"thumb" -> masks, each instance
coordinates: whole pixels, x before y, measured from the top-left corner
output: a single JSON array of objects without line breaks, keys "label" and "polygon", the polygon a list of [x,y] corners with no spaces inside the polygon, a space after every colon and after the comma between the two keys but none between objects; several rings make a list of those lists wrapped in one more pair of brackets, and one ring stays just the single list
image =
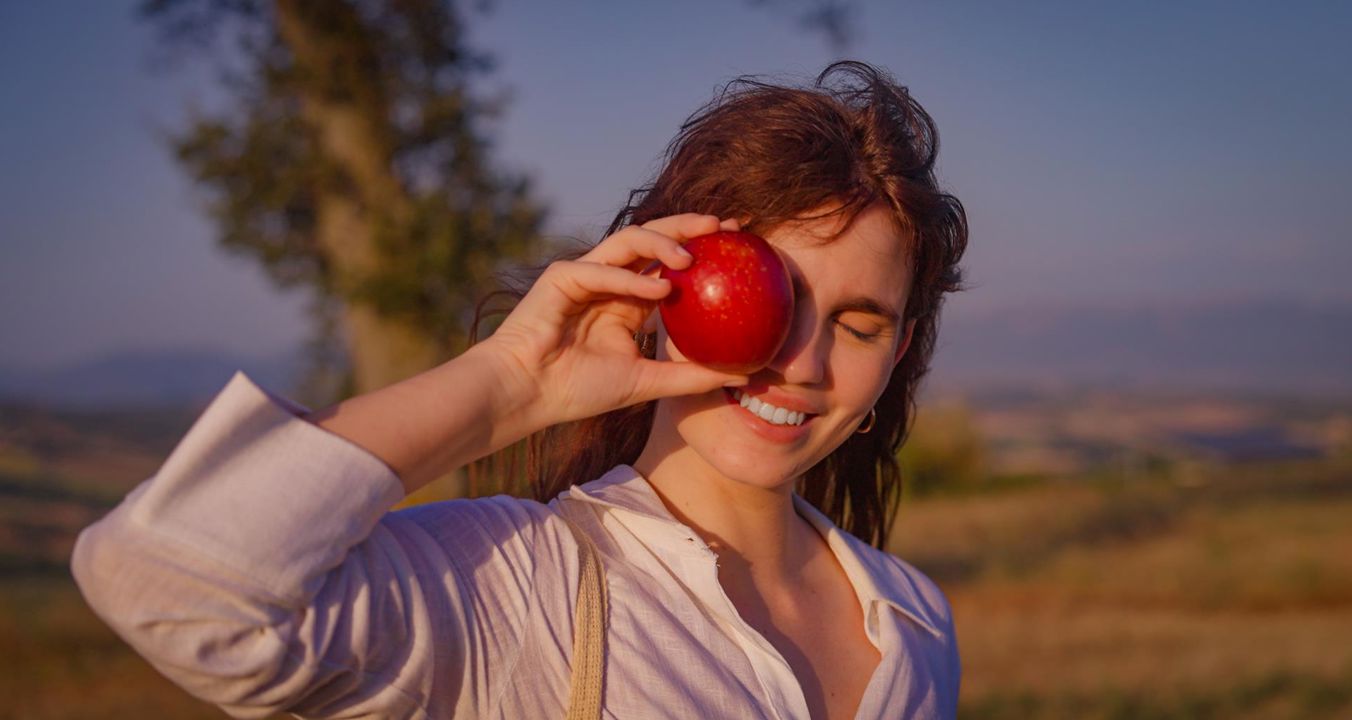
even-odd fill
[{"label": "thumb", "polygon": [[640,361],[642,377],[636,396],[636,402],[644,402],[664,397],[699,394],[723,387],[741,387],[749,382],[748,376],[720,371],[691,362],[650,360],[645,359]]}]

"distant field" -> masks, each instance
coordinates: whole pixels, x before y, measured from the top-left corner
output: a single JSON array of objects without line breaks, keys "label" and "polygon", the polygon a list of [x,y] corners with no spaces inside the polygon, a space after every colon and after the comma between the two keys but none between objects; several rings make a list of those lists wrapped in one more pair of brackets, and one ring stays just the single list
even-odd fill
[{"label": "distant field", "polygon": [[[1352,459],[1237,465],[1185,465],[1124,480],[1025,480],[1006,489],[910,500],[903,508],[893,549],[937,579],[954,603],[964,664],[961,716],[969,718],[1352,718]],[[180,692],[128,649],[88,611],[69,579],[66,562],[74,535],[158,465],[192,417],[175,413],[132,422],[116,417],[78,422],[0,412],[0,649],[0,719],[61,720],[80,718],[216,718],[224,715]]]},{"label": "distant field", "polygon": [[1004,493],[930,499],[910,504],[903,511],[893,549],[940,581],[953,602],[964,665],[962,717],[976,718],[1352,718],[1352,463],[1344,461],[1217,467],[1191,473],[1182,484],[1165,477],[1125,483],[1058,482]]}]

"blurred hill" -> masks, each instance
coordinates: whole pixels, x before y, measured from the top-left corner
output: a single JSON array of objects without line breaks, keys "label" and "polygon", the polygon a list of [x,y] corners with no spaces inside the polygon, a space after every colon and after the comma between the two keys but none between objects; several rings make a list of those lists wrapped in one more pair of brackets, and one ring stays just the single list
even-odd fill
[{"label": "blurred hill", "polygon": [[263,386],[285,392],[296,387],[305,366],[303,358],[296,354],[256,358],[226,352],[203,350],[151,350],[110,354],[93,360],[48,368],[0,368],[0,402],[11,404],[21,403],[68,409],[141,408],[200,405],[223,387],[236,370],[243,370]]},{"label": "blurred hill", "polygon": [[[1125,390],[1175,388],[1191,390],[1352,397],[1352,305],[1321,305],[1282,300],[1247,300],[1203,305],[1130,309],[1078,307],[1002,308],[998,312],[964,313],[958,305],[945,317],[928,394],[943,395],[1022,391],[1063,391],[1085,386]],[[0,401],[20,401],[70,408],[94,408],[199,404],[214,395],[238,368],[265,386],[287,394],[299,386],[306,364],[300,352],[273,357],[251,357],[239,352],[198,349],[125,352],[64,366],[41,368],[0,367]]]},{"label": "blurred hill", "polygon": [[1067,306],[1004,307],[983,313],[951,312],[944,317],[935,364],[933,385],[941,391],[1008,386],[1058,388],[1086,385],[1126,388],[1172,388],[1352,396],[1352,304],[1322,304],[1280,299],[1246,299],[1200,304],[1130,308]]}]

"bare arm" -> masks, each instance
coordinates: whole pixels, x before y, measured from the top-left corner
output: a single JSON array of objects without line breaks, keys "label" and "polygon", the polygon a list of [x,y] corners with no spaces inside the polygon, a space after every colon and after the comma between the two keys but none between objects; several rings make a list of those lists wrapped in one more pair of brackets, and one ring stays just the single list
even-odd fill
[{"label": "bare arm", "polygon": [[394,470],[409,493],[444,473],[489,454],[552,424],[593,415],[662,396],[699,392],[741,382],[743,378],[689,364],[651,361],[641,357],[632,339],[652,304],[670,291],[668,282],[633,272],[655,259],[676,267],[686,267],[690,258],[679,249],[679,241],[721,228],[736,229],[737,221],[690,214],[667,217],[615,233],[578,261],[556,263],[549,268],[494,335],[453,360],[411,378],[308,415],[305,419],[371,452]]},{"label": "bare arm", "polygon": [[452,360],[430,370],[387,387],[308,414],[305,419],[360,446],[383,460],[399,477],[407,494],[445,473],[491,453],[537,430],[538,421],[528,417],[529,390],[508,380],[500,358],[486,345],[478,345]]}]

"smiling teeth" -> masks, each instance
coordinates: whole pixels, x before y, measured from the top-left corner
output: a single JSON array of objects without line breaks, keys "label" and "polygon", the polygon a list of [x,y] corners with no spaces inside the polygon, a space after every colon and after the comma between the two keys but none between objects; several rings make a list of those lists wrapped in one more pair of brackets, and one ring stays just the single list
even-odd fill
[{"label": "smiling teeth", "polygon": [[765,403],[740,391],[734,391],[734,396],[742,407],[769,423],[777,425],[790,425],[794,426],[801,425],[806,418],[806,414],[798,411],[791,411]]}]

